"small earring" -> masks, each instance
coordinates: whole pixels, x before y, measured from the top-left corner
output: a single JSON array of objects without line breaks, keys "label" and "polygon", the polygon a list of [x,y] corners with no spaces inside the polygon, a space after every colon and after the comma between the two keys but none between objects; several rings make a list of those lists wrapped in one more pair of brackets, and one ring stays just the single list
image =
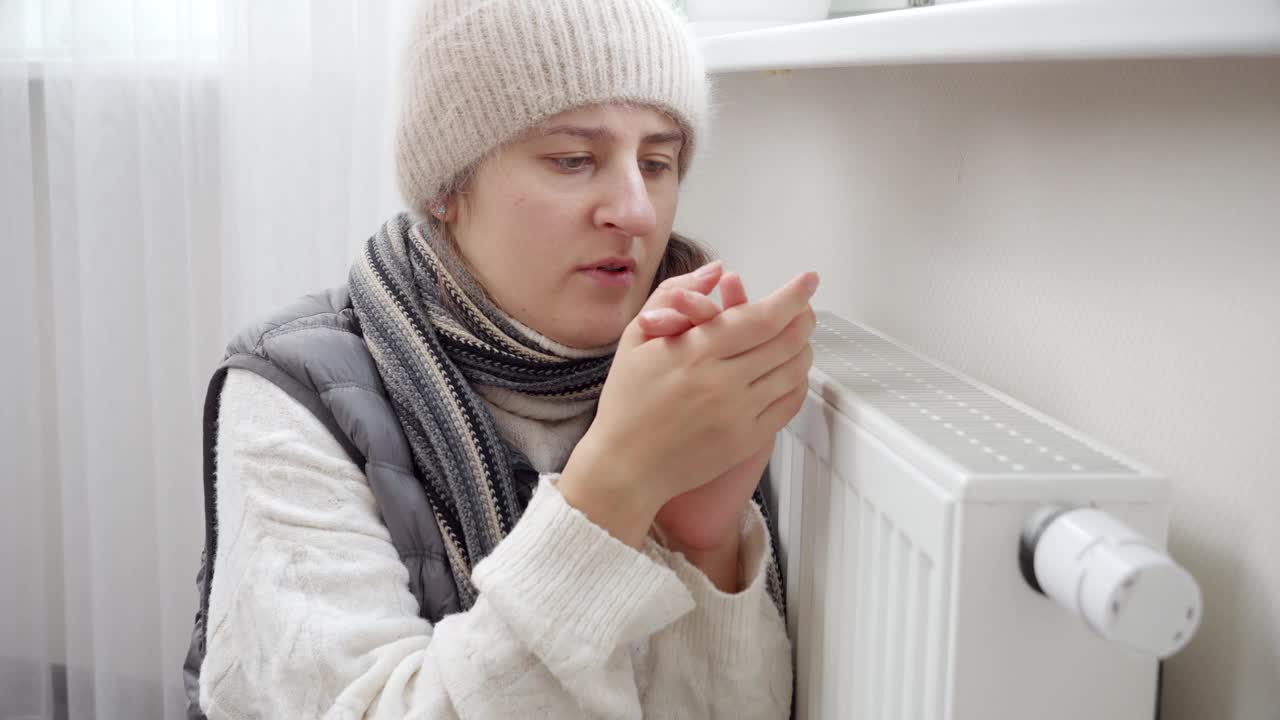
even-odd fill
[{"label": "small earring", "polygon": [[433,209],[433,213],[438,219],[443,220],[447,212],[447,206],[443,204],[437,206]]}]

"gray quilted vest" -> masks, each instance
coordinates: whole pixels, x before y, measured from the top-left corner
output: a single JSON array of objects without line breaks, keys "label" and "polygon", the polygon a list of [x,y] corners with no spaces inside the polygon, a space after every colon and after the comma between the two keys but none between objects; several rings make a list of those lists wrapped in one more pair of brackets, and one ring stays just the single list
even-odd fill
[{"label": "gray quilted vest", "polygon": [[[433,624],[461,608],[438,528],[421,483],[414,473],[410,448],[362,336],[345,285],[303,297],[271,317],[238,333],[229,345],[225,359],[215,371],[207,391],[203,422],[203,466],[205,513],[205,545],[196,581],[201,600],[183,670],[190,720],[205,718],[199,707],[199,670],[205,654],[208,605],[217,545],[216,484],[216,443],[220,395],[229,369],[250,370],[279,386],[309,409],[329,429],[355,463],[364,470],[393,544],[409,572],[409,589],[418,602],[421,616]],[[522,502],[527,503],[538,483],[538,473],[522,453],[507,445]]]}]

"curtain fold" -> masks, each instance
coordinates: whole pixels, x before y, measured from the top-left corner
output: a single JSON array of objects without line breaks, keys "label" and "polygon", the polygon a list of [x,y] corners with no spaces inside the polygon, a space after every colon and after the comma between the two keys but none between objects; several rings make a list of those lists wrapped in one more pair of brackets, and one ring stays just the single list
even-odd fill
[{"label": "curtain fold", "polygon": [[252,2],[248,0],[0,0],[0,283],[16,304],[7,325],[0,418],[0,720],[27,718],[185,718],[180,668],[196,605],[194,579],[203,537],[200,461],[200,410],[206,380],[234,329],[299,294],[343,282],[353,254],[381,221],[400,208],[391,150],[398,56],[410,3],[331,0]]}]

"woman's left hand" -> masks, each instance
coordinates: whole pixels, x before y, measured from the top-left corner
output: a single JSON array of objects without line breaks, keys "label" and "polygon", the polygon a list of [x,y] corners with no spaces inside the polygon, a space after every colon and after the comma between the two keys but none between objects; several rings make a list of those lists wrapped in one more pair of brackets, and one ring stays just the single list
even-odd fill
[{"label": "woman's left hand", "polygon": [[[661,508],[655,519],[669,548],[690,555],[708,553],[720,550],[731,551],[735,560],[741,515],[755,489],[772,454],[773,439],[767,445],[738,465],[703,486],[674,498]],[[721,273],[718,265],[714,270],[701,276],[690,274],[669,279],[652,294],[641,315],[641,326],[650,338],[678,335],[715,317],[722,310],[707,294],[718,284],[725,309],[748,302],[745,289],[737,273]]]}]

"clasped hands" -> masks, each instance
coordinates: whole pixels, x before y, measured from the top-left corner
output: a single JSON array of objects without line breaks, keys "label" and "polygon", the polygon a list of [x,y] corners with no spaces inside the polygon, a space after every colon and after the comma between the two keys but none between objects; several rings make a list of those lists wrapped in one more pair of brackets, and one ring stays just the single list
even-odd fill
[{"label": "clasped hands", "polygon": [[[723,589],[738,582],[725,567],[728,560],[736,563],[742,514],[771,455],[775,435],[796,415],[807,394],[807,379],[813,356],[809,343],[816,321],[809,301],[818,287],[817,273],[802,273],[760,301],[749,302],[740,277],[715,261],[691,273],[666,279],[652,294],[621,336],[592,424],[568,460],[557,486],[567,502],[620,540],[638,549],[653,530],[668,548],[684,553]],[[723,307],[708,295],[719,287]]]}]

